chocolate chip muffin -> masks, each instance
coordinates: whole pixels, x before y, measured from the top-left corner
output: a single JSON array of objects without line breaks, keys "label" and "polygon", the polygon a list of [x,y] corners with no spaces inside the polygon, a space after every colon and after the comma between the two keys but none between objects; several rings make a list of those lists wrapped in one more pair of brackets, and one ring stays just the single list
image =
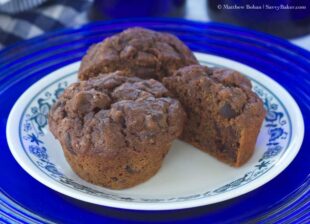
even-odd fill
[{"label": "chocolate chip muffin", "polygon": [[167,33],[157,32],[151,30],[140,28],[130,28],[118,34],[105,39],[104,41],[90,47],[86,55],[84,56],[80,67],[78,76],[80,80],[85,80],[96,76],[100,73],[107,73],[119,70],[127,72],[128,75],[134,75],[141,78],[146,79],[152,78],[160,81],[163,77],[171,75],[177,69],[185,66],[198,63],[192,52],[175,36]]},{"label": "chocolate chip muffin", "polygon": [[185,122],[185,127],[181,137],[185,141],[200,149],[209,153],[216,158],[233,166],[237,167],[242,165],[250,158],[253,153],[258,135],[266,112],[260,99],[255,93],[251,91],[251,84],[249,80],[237,72],[228,69],[216,68],[209,68],[198,65],[192,65],[180,69],[172,76],[162,79],[165,85],[175,96],[182,104],[187,114],[187,118]]},{"label": "chocolate chip muffin", "polygon": [[173,140],[180,136],[182,132],[185,115],[181,105],[177,100],[170,98],[167,89],[160,83],[152,79],[148,80],[128,76],[122,72],[116,72],[111,74],[103,74],[94,79],[78,82],[69,86],[53,106],[49,114],[49,127],[52,133],[60,142],[67,160],[75,172],[82,178],[92,183],[114,189],[121,189],[131,187],[145,181],[154,175],[159,169],[165,156],[169,149]]}]

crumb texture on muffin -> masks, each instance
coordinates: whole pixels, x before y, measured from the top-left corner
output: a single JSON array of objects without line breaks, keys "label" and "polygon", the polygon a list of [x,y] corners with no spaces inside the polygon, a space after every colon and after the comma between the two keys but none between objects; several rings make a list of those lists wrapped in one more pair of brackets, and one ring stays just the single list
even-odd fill
[{"label": "crumb texture on muffin", "polygon": [[120,189],[130,187],[145,181],[156,173],[160,167],[163,159],[170,147],[172,141],[181,135],[185,115],[181,105],[177,100],[170,98],[168,90],[160,83],[154,80],[143,80],[139,78],[126,76],[123,71],[110,74],[103,74],[94,79],[78,82],[69,86],[52,108],[49,115],[49,129],[60,142],[67,160],[75,172],[82,178],[95,184],[115,189]]},{"label": "crumb texture on muffin", "polygon": [[192,65],[180,69],[172,76],[164,78],[163,82],[166,86],[182,104],[187,115],[182,136],[182,139],[200,149],[209,153],[222,161],[234,166],[241,166],[250,158],[253,153],[259,131],[266,113],[261,100],[255,93],[251,91],[251,83],[248,79],[237,72],[229,69],[219,68],[210,68],[199,65]]},{"label": "crumb texture on muffin", "polygon": [[134,75],[141,78],[146,79],[152,78],[160,81],[163,77],[171,75],[177,69],[185,66],[198,63],[192,52],[190,51],[188,47],[175,36],[171,34],[149,30],[142,28],[130,28],[120,33],[107,38],[103,41],[90,47],[87,53],[83,58],[79,71],[79,80],[85,80],[96,76],[100,73],[107,73],[114,72],[118,70],[125,71],[127,75]]}]

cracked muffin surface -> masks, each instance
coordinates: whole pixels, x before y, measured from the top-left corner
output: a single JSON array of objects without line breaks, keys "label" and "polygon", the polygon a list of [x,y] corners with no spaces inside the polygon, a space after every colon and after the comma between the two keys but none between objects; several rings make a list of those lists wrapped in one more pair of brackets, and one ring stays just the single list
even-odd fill
[{"label": "cracked muffin surface", "polygon": [[60,142],[66,158],[74,171],[82,178],[95,184],[114,189],[121,189],[131,187],[147,180],[157,172],[161,165],[163,160],[171,145],[172,141],[182,133],[185,114],[180,103],[176,100],[169,97],[169,91],[160,83],[152,79],[146,81],[136,77],[129,77],[123,72],[116,72],[109,74],[102,74],[96,78],[71,84],[64,92],[59,99],[53,106],[49,114],[49,129]]},{"label": "cracked muffin surface", "polygon": [[266,113],[261,100],[251,89],[252,86],[250,81],[239,73],[230,69],[218,68],[210,68],[199,65],[192,65],[180,69],[172,76],[163,79],[164,84],[174,95],[181,103],[187,115],[184,126],[186,127],[183,132],[181,138],[187,142],[200,149],[207,152],[222,161],[234,166],[241,166],[250,158],[253,153],[258,135],[264,118]]},{"label": "cracked muffin surface", "polygon": [[126,71],[128,75],[134,75],[144,79],[148,79],[152,78],[158,80],[170,75],[176,70],[187,65],[196,64],[198,63],[195,57],[188,47],[175,36],[167,33],[159,32],[137,27],[138,28],[130,28],[120,33],[107,38],[103,41],[90,47],[86,55],[83,57],[78,76],[80,80],[86,80],[92,77],[96,76],[100,73],[107,73],[117,71],[117,70]]}]

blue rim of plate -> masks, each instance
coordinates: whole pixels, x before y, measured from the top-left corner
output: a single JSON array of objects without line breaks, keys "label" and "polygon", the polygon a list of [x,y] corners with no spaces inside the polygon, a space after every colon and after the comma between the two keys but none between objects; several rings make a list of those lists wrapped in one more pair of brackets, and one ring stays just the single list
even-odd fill
[{"label": "blue rim of plate", "polygon": [[[29,222],[29,218],[39,222],[50,220],[58,222],[75,223],[71,213],[79,212],[79,222],[104,220],[115,223],[122,220],[139,221],[155,220],[160,221],[166,220],[179,221],[183,219],[194,221],[211,220],[215,222],[239,222],[262,221],[266,222],[283,221],[294,221],[303,222],[308,218],[310,189],[309,185],[310,181],[309,170],[310,159],[307,149],[310,145],[310,140],[308,132],[310,117],[310,53],[279,38],[249,30],[232,26],[214,23],[205,23],[176,19],[161,19],[142,18],[138,19],[106,21],[93,23],[80,27],[61,30],[19,43],[0,51],[0,97],[1,105],[0,115],[1,119],[0,136],[1,158],[6,158],[0,165],[0,169],[10,172],[1,172],[0,185],[0,221],[21,221]],[[300,152],[290,166],[275,179],[264,186],[246,195],[216,205],[163,213],[153,212],[139,212],[94,206],[66,198],[41,185],[30,177],[17,165],[9,151],[5,137],[5,126],[9,111],[18,97],[33,83],[48,73],[73,62],[80,60],[91,43],[97,42],[110,35],[132,26],[143,26],[149,28],[173,33],[180,37],[193,50],[226,57],[248,65],[266,74],[277,81],[292,95],[299,105],[304,116],[305,128],[305,138]],[[23,187],[25,194],[18,194],[19,186]],[[33,193],[32,203],[29,199],[28,193]],[[239,214],[247,206],[247,214]],[[47,205],[52,202],[59,206]],[[13,174],[20,178],[11,178]],[[59,217],[54,214],[64,213]],[[277,190],[280,185],[282,190]]]}]

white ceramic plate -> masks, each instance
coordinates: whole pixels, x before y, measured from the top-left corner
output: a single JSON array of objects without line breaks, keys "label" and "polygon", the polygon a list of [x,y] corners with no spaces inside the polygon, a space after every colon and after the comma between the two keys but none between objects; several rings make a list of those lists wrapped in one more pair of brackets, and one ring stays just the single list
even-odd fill
[{"label": "white ceramic plate", "polygon": [[233,168],[220,162],[207,154],[183,142],[176,140],[164,161],[162,167],[156,175],[146,182],[135,187],[125,190],[111,190],[88,183],[77,176],[71,169],[66,161],[59,143],[48,130],[47,123],[47,115],[50,107],[57,98],[69,84],[77,80],[77,73],[79,66],[79,62],[66,66],[44,77],[33,85],[18,99],[10,113],[7,124],[7,138],[11,152],[19,164],[32,176],[45,185],[59,192],[77,199],[96,204],[121,208],[145,210],[162,210],[186,208],[210,204],[233,198],[258,188],[275,177],[289,165],[299,151],[304,135],[304,125],[302,115],[298,106],[292,97],[276,82],[260,72],[247,66],[231,60],[216,56],[197,53],[196,55],[202,64],[212,66],[216,65],[231,68],[244,74],[252,80],[253,89],[263,101],[268,112],[258,138],[254,155],[245,165],[239,168]]}]

